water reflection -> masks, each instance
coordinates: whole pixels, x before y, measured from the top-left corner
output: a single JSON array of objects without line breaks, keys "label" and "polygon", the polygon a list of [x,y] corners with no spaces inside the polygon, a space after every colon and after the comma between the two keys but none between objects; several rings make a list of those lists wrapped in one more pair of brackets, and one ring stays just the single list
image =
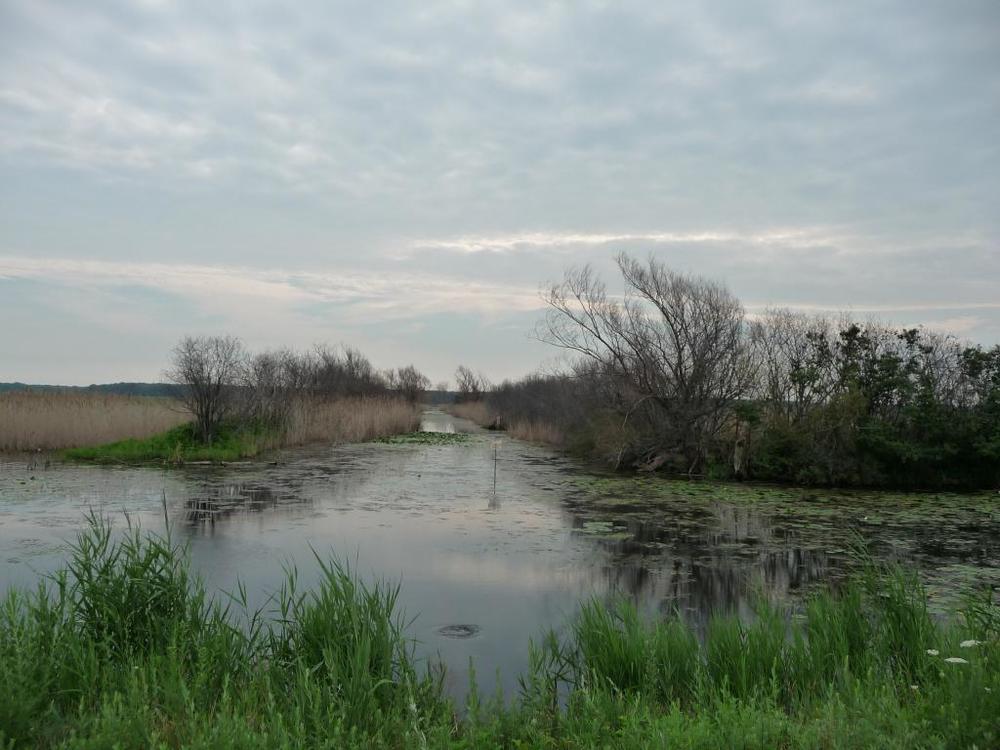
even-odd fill
[{"label": "water reflection", "polygon": [[224,521],[237,514],[242,515],[258,513],[266,511],[297,510],[312,503],[308,498],[294,492],[279,492],[266,485],[226,484],[219,486],[204,481],[199,487],[180,503],[180,515],[185,526],[189,528],[211,526]]}]

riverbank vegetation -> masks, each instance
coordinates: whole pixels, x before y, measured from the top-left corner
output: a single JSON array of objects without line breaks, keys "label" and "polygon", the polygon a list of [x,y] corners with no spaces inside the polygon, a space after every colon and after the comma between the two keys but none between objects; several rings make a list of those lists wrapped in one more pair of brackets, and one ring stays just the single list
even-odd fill
[{"label": "riverbank vegetation", "polygon": [[[177,394],[176,401],[100,396],[12,394],[0,395],[0,409],[5,398],[22,403],[19,446],[37,448],[70,448],[63,453],[69,459],[107,463],[181,463],[195,461],[231,461],[256,456],[267,450],[313,442],[358,442],[415,430],[420,424],[419,398],[429,381],[412,366],[378,372],[358,350],[321,347],[305,354],[288,351],[249,353],[235,337],[185,338],[175,350],[169,375]],[[27,437],[45,415],[32,414],[31,403],[46,403],[56,419],[60,406],[88,400],[94,409],[78,418],[76,431],[65,435],[61,442],[40,444]],[[148,418],[138,427],[124,418],[128,409],[100,411],[110,403],[140,412],[154,407],[171,416],[158,423]],[[87,433],[88,425],[109,427]]]},{"label": "riverbank vegetation", "polygon": [[587,602],[566,635],[549,634],[530,647],[531,665],[517,697],[488,698],[473,689],[466,704],[457,708],[445,695],[440,671],[416,660],[393,584],[364,584],[349,568],[317,558],[323,576],[314,591],[299,591],[293,570],[266,612],[248,612],[243,595],[213,601],[189,570],[186,555],[168,539],[129,531],[118,537],[105,521],[94,517],[71,549],[66,567],[31,591],[11,590],[0,609],[0,745],[13,748],[156,747],[561,747],[806,748],[853,747],[944,748],[995,747],[1000,739],[1000,611],[987,599],[970,598],[959,616],[946,622],[930,617],[919,583],[900,570],[867,562],[864,575],[838,590],[816,594],[794,617],[762,601],[750,622],[718,615],[700,635],[675,617],[649,622],[626,603]]},{"label": "riverbank vegetation", "polygon": [[1000,346],[985,348],[927,328],[901,329],[878,322],[803,314],[777,308],[749,316],[737,298],[722,284],[677,273],[652,258],[646,264],[622,254],[617,260],[625,287],[624,296],[613,296],[589,268],[572,270],[544,294],[550,311],[536,332],[539,338],[572,354],[572,364],[564,373],[534,376],[468,394],[467,400],[487,405],[474,415],[482,423],[521,429],[618,468],[628,467],[718,478],[747,478],[808,484],[910,488],[1000,488]]},{"label": "riverbank vegetation", "polygon": [[45,451],[81,446],[90,446],[129,439],[140,440],[169,430],[190,420],[190,414],[178,409],[172,399],[155,397],[114,395],[95,393],[21,390],[0,393],[0,452]]}]

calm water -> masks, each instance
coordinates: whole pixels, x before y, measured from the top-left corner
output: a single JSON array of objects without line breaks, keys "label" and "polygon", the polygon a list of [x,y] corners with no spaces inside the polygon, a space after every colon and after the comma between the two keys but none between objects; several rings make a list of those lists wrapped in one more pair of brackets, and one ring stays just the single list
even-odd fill
[{"label": "calm water", "polygon": [[857,533],[871,540],[876,553],[913,561],[931,584],[947,590],[955,581],[1000,581],[1000,516],[987,497],[959,504],[930,523],[925,513],[910,510],[876,516],[877,498],[832,498],[809,496],[772,502],[766,489],[756,504],[711,492],[666,498],[656,483],[595,479],[576,464],[545,449],[484,432],[468,422],[433,410],[425,415],[424,430],[473,433],[467,443],[448,445],[382,445],[315,446],[281,452],[276,462],[178,469],[106,468],[7,459],[0,463],[0,587],[29,586],[63,560],[63,545],[81,528],[88,508],[109,514],[124,526],[124,512],[149,530],[164,530],[164,499],[175,536],[189,542],[193,563],[211,587],[232,590],[241,579],[258,605],[283,581],[285,566],[296,565],[304,586],[316,579],[315,553],[347,560],[363,574],[401,581],[401,601],[422,654],[440,657],[449,668],[451,690],[463,693],[470,657],[485,689],[494,687],[498,670],[506,691],[516,690],[516,677],[526,667],[528,642],[549,627],[563,627],[583,598],[623,592],[649,612],[677,611],[699,625],[715,610],[747,611],[755,591],[790,598],[845,571],[847,536]]}]

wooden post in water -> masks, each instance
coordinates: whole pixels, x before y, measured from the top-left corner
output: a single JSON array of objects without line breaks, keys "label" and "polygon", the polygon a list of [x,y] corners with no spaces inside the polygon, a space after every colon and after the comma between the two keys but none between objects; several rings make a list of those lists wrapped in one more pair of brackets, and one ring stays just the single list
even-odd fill
[{"label": "wooden post in water", "polygon": [[494,461],[493,484],[493,494],[495,498],[496,492],[497,468],[498,456],[498,444],[494,441]]}]

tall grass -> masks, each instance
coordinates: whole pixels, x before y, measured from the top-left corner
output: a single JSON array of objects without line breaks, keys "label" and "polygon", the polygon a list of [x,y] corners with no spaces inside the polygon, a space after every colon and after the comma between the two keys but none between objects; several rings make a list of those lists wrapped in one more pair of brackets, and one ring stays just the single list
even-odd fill
[{"label": "tall grass", "polygon": [[142,439],[168,430],[189,420],[190,416],[179,410],[170,399],[136,396],[18,391],[0,394],[0,451],[54,450],[79,446],[91,446],[126,439]]},{"label": "tall grass", "polygon": [[445,409],[450,413],[461,418],[467,419],[481,426],[488,427],[495,422],[497,415],[484,401],[472,401],[450,404]]},{"label": "tall grass", "polygon": [[512,437],[530,442],[541,443],[554,446],[562,446],[565,442],[565,437],[560,429],[549,423],[538,420],[522,420],[506,423],[501,416],[484,401],[451,404],[446,409],[455,416],[467,419],[483,427],[490,429],[503,429]]},{"label": "tall grass", "polygon": [[323,578],[310,594],[298,593],[293,570],[275,599],[274,612],[248,611],[242,590],[226,605],[209,599],[200,580],[190,574],[185,554],[167,538],[131,530],[118,539],[107,522],[95,516],[71,549],[67,567],[32,592],[10,591],[0,611],[0,747],[106,746],[135,747],[232,746],[249,737],[259,747],[306,747],[358,737],[415,738],[426,720],[443,721],[440,679],[428,670],[419,670],[396,606],[397,589],[381,583],[366,587],[350,570],[335,563],[322,563]]},{"label": "tall grass", "polygon": [[331,400],[301,397],[291,403],[286,424],[281,426],[233,423],[220,426],[211,444],[202,443],[191,422],[141,440],[128,439],[97,446],[73,448],[63,454],[70,459],[103,463],[155,463],[178,464],[194,461],[226,462],[253,457],[270,450],[313,442],[360,442],[408,432],[418,428],[420,421],[420,408],[398,397],[368,397]]},{"label": "tall grass", "polygon": [[714,617],[702,639],[676,617],[643,623],[632,605],[623,601],[610,608],[596,600],[585,604],[566,643],[550,635],[532,663],[536,673],[525,684],[548,686],[548,697],[531,694],[533,705],[552,707],[556,694],[569,695],[568,712],[556,718],[563,730],[579,708],[599,703],[609,711],[641,702],[674,709],[687,717],[746,711],[762,722],[768,716],[782,728],[776,746],[808,746],[856,746],[852,737],[878,736],[876,745],[912,747],[1000,747],[1000,609],[989,592],[968,601],[959,618],[937,623],[928,613],[926,595],[915,575],[898,567],[870,563],[864,574],[835,593],[827,590],[811,597],[796,618],[762,601],[750,622],[730,617]]},{"label": "tall grass", "polygon": [[522,420],[510,424],[507,429],[508,434],[516,438],[530,442],[540,443],[555,446],[562,446],[564,442],[564,437],[561,431],[554,426],[540,421],[526,421]]},{"label": "tall grass", "polygon": [[373,439],[418,430],[420,423],[420,407],[401,398],[392,396],[372,396],[329,400],[310,398],[297,398],[292,407],[288,426],[282,438],[282,445],[297,445],[312,442],[330,442],[337,443],[369,441]]},{"label": "tall grass", "polygon": [[894,568],[870,568],[866,576],[838,591],[816,594],[796,619],[763,604],[751,622],[718,617],[701,638],[676,617],[646,622],[629,603],[587,602],[565,640],[550,632],[531,652],[531,666],[518,701],[484,700],[473,690],[463,719],[443,695],[441,675],[415,660],[393,584],[365,584],[348,567],[316,557],[323,576],[313,591],[299,592],[294,568],[265,611],[250,611],[242,588],[227,600],[212,600],[172,539],[129,530],[117,537],[106,522],[95,516],[71,549],[67,566],[31,591],[10,590],[0,609],[0,747],[194,747],[198,748],[347,747],[528,747],[837,748],[864,747],[991,748],[1000,745],[1000,610],[988,594],[969,602],[959,619],[942,624],[926,617],[925,594],[913,578]]}]

